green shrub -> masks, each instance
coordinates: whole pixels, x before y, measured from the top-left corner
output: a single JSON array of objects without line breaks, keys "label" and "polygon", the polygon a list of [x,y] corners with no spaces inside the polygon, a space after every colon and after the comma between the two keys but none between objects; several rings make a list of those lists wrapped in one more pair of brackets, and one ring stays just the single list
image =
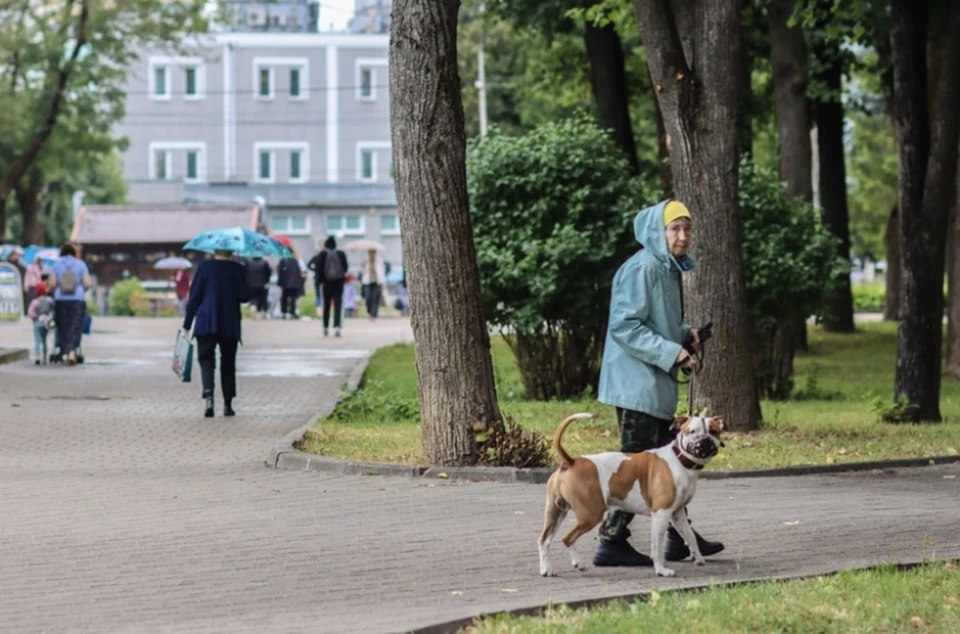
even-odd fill
[{"label": "green shrub", "polygon": [[787,398],[792,390],[792,363],[794,348],[788,340],[792,326],[812,315],[822,318],[827,294],[835,287],[837,276],[849,270],[849,264],[837,255],[838,241],[823,225],[813,206],[799,199],[787,199],[784,187],[773,170],[757,166],[745,158],[740,166],[739,193],[740,210],[743,226],[743,249],[748,308],[755,331],[757,346],[756,370],[761,394],[771,398]]},{"label": "green shrub", "polygon": [[316,296],[312,289],[299,299],[298,308],[298,315],[304,317],[317,318]]},{"label": "green shrub", "polygon": [[879,283],[865,284],[852,284],[852,291],[854,306],[854,310],[862,312],[882,312],[885,307],[885,284]]},{"label": "green shrub", "polygon": [[108,300],[108,304],[111,315],[122,316],[135,316],[139,317],[146,316],[149,312],[149,302],[144,296],[144,290],[140,280],[136,276],[116,283],[111,289]]},{"label": "green shrub", "polygon": [[638,247],[633,238],[631,219],[641,205],[637,183],[631,179],[627,161],[606,132],[587,119],[580,118],[545,124],[520,137],[508,137],[496,131],[470,144],[467,163],[468,184],[484,312],[487,321],[502,332],[517,360],[527,398],[546,400],[576,396],[596,389],[608,315],[608,306],[613,276],[626,257]]}]

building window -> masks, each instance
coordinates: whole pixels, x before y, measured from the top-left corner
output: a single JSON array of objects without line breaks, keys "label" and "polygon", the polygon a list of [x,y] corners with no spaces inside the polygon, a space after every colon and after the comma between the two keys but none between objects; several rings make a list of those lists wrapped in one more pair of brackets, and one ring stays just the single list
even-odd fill
[{"label": "building window", "polygon": [[156,150],[154,153],[154,170],[153,177],[157,180],[165,180],[169,179],[169,153],[165,150]]},{"label": "building window", "polygon": [[359,98],[362,100],[374,100],[374,88],[373,84],[374,80],[374,73],[372,68],[361,68],[360,72],[359,91]]},{"label": "building window", "polygon": [[308,216],[300,214],[271,215],[270,224],[271,232],[289,235],[310,235],[310,225]]},{"label": "building window", "polygon": [[189,68],[184,69],[185,87],[185,95],[189,97],[195,97],[198,95],[197,88],[197,73],[196,68],[189,67]]},{"label": "building window", "polygon": [[300,68],[290,68],[290,80],[289,93],[291,98],[301,98],[300,77]]},{"label": "building window", "polygon": [[381,235],[398,235],[400,232],[400,228],[397,214],[381,214],[380,217],[381,231]]},{"label": "building window", "polygon": [[262,181],[273,181],[273,153],[269,151],[258,151],[258,178]]},{"label": "building window", "polygon": [[350,215],[331,215],[327,216],[327,230],[328,234],[333,234],[355,236],[363,236],[365,233],[363,216],[356,214]]},{"label": "building window", "polygon": [[153,69],[152,80],[153,78],[153,89],[151,93],[154,98],[161,99],[166,99],[170,97],[168,81],[168,68],[165,66],[155,66]]},{"label": "building window", "polygon": [[188,151],[186,154],[186,180],[191,181],[199,180],[198,165],[198,151]]},{"label": "building window", "polygon": [[290,156],[290,180],[299,180],[302,178],[301,171],[301,151],[291,151]]},{"label": "building window", "polygon": [[270,68],[260,68],[258,74],[258,97],[268,99],[273,97],[272,72]]},{"label": "building window", "polygon": [[376,167],[375,154],[373,149],[361,149],[360,181],[376,181]]}]

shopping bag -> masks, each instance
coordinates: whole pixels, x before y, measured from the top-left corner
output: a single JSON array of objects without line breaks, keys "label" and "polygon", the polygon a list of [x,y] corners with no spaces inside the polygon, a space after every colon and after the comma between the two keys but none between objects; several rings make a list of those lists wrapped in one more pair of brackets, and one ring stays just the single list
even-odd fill
[{"label": "shopping bag", "polygon": [[193,356],[193,344],[183,330],[178,330],[175,345],[172,366],[173,371],[183,383],[189,383],[191,380],[191,376]]}]

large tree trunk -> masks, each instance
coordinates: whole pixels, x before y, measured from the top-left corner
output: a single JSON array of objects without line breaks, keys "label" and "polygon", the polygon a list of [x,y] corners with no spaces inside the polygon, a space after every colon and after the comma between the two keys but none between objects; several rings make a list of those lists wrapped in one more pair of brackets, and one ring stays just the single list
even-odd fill
[{"label": "large tree trunk", "polygon": [[7,207],[9,192],[5,196],[1,190],[0,193],[0,244],[6,242]]},{"label": "large tree trunk", "polygon": [[[844,113],[842,101],[838,98],[819,102],[816,108],[816,120],[818,131],[818,151],[820,166],[820,192],[824,226],[840,240],[838,255],[848,262],[850,255],[849,219],[847,203],[847,188],[843,139]],[[824,320],[824,328],[831,332],[854,333],[853,302],[849,274],[843,273],[837,278],[837,288],[827,297],[827,314]],[[828,48],[821,57],[827,64],[820,77],[831,94],[839,95],[842,89],[843,64],[839,48]]]},{"label": "large tree trunk", "polygon": [[889,321],[898,321],[901,302],[901,255],[899,226],[900,222],[897,205],[894,205],[888,218],[884,239],[887,258],[887,264],[885,274],[885,298],[883,319]]},{"label": "large tree trunk", "polygon": [[[781,180],[785,182],[787,196],[813,202],[812,174],[812,152],[809,103],[807,97],[808,76],[806,43],[801,27],[787,25],[794,10],[795,0],[772,0],[768,7],[768,22],[770,35],[775,104],[778,129],[780,164],[779,171]],[[801,316],[792,323],[782,325],[777,337],[778,355],[783,361],[779,366],[781,384],[786,384],[792,376],[794,355],[797,349],[806,349],[806,316]]]},{"label": "large tree trunk", "polygon": [[[948,266],[947,270],[948,278],[948,291],[947,314],[948,320],[946,353],[946,374],[953,378],[960,378],[960,257],[957,257],[957,250],[960,245],[958,237],[960,233],[960,198],[955,191],[948,227]],[[956,177],[960,178],[960,171]]]},{"label": "large tree trunk", "polygon": [[694,407],[720,414],[737,430],[757,429],[760,415],[759,402],[749,343],[749,327],[743,271],[741,225],[738,208],[737,103],[739,88],[740,0],[704,0],[696,5],[675,0],[634,0],[634,7],[651,72],[669,136],[671,161],[677,197],[690,208],[700,240],[694,244],[694,256],[699,260],[700,270],[685,277],[686,320],[696,326],[711,320],[716,323],[716,341],[707,345],[707,365],[697,377]]},{"label": "large tree trunk", "polygon": [[[654,103],[657,128],[658,152],[659,174],[659,178],[662,195],[666,198],[674,196],[673,178],[669,152],[670,144],[662,113],[656,91],[652,91],[651,94]],[[651,86],[656,85],[651,76]]]},{"label": "large tree trunk", "polygon": [[480,302],[480,287],[466,185],[465,151],[466,143],[457,62],[457,15],[460,0],[398,0],[394,5],[390,44],[390,109],[396,188],[406,266],[410,271],[411,323],[414,331],[424,451],[430,462],[442,465],[472,464],[478,459],[474,431],[500,422],[490,351],[490,340]]},{"label": "large tree trunk", "polygon": [[590,68],[590,80],[596,104],[598,121],[602,128],[610,131],[615,142],[628,158],[632,175],[639,175],[639,165],[635,140],[629,110],[629,92],[626,74],[624,50],[619,35],[612,24],[597,26],[588,20],[585,28],[584,37]]},{"label": "large tree trunk", "polygon": [[43,209],[46,186],[43,176],[39,169],[30,169],[29,176],[20,180],[15,189],[15,193],[22,219],[22,231],[21,240],[24,245],[37,244],[44,244],[43,230],[40,220],[40,215]]},{"label": "large tree trunk", "polygon": [[[942,324],[944,309],[943,286],[945,247],[949,210],[955,193],[960,131],[960,93],[955,84],[960,72],[960,38],[948,37],[937,84],[937,109],[931,127],[928,122],[928,93],[925,49],[927,42],[927,11],[926,4],[892,0],[891,35],[894,70],[894,94],[900,164],[899,205],[901,224],[902,297],[894,397],[908,401],[907,418],[913,421],[940,421],[940,407]],[[953,0],[947,34],[960,32],[960,2]]]},{"label": "large tree trunk", "polygon": [[[741,28],[740,41],[741,58],[738,71],[738,95],[739,103],[737,115],[737,123],[738,131],[737,138],[738,156],[753,156],[753,137],[752,124],[754,105],[754,98],[752,90],[752,62],[751,53],[744,30]],[[744,6],[750,0],[741,0],[741,14]]]}]

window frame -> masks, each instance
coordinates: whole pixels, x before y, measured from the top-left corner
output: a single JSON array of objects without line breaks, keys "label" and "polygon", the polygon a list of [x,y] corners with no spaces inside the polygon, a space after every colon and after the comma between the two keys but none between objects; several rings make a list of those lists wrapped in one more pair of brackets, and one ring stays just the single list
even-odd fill
[{"label": "window frame", "polygon": [[[383,236],[399,236],[401,233],[399,218],[399,214],[395,211],[390,213],[383,213],[379,214],[380,218],[380,234]],[[387,217],[393,217],[395,224],[395,229],[384,229],[383,224],[383,219]]]},{"label": "window frame", "polygon": [[[277,233],[289,236],[308,236],[312,235],[311,216],[310,212],[299,213],[284,211],[283,213],[275,214],[271,214],[269,220],[269,225],[271,233]],[[291,220],[295,217],[304,219],[304,229],[293,229]],[[275,220],[279,218],[285,218],[286,222],[282,228],[275,224]]]},{"label": "window frame", "polygon": [[[170,64],[166,63],[157,63],[151,62],[149,66],[148,91],[151,100],[158,101],[170,101],[172,97],[171,82]],[[158,82],[157,80],[159,71],[163,71],[163,82],[164,92],[160,93],[157,92]]]},{"label": "window frame", "polygon": [[[349,237],[366,237],[366,226],[364,213],[328,213],[325,218],[325,222],[328,235],[333,235]],[[353,216],[359,220],[359,229],[349,229],[346,225],[346,219]],[[333,227],[331,224],[331,218],[339,218],[342,226],[338,229]]]}]

